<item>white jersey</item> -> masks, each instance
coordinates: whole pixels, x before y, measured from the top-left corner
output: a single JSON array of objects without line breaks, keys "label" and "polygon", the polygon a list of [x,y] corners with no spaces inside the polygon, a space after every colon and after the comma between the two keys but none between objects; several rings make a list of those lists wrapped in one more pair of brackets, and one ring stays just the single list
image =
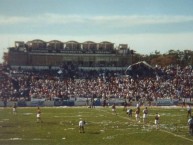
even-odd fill
[{"label": "white jersey", "polygon": [[193,123],[193,119],[191,117],[189,120],[188,118],[188,123],[189,125]]},{"label": "white jersey", "polygon": [[40,118],[40,113],[37,113],[36,117],[39,118]]},{"label": "white jersey", "polygon": [[79,122],[79,126],[84,126],[85,124],[86,123],[82,120],[80,121]]}]

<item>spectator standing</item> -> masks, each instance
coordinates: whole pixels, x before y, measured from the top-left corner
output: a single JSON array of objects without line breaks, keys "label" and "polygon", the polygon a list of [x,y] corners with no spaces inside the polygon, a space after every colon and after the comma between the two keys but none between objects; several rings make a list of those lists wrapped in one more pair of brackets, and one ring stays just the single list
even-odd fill
[{"label": "spectator standing", "polygon": [[185,107],[185,99],[183,99],[182,106],[182,108]]},{"label": "spectator standing", "polygon": [[7,106],[7,98],[4,98],[3,100],[4,104],[4,108],[8,107]]},{"label": "spectator standing", "polygon": [[127,102],[126,100],[123,104],[123,111],[126,111],[127,109]]}]

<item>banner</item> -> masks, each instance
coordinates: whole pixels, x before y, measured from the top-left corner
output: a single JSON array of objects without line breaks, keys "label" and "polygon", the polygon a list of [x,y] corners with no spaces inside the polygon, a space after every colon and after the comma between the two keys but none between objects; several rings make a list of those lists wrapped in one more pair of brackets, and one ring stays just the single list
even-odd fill
[{"label": "banner", "polygon": [[173,101],[170,99],[159,99],[156,101],[156,105],[159,106],[169,106],[174,105]]}]

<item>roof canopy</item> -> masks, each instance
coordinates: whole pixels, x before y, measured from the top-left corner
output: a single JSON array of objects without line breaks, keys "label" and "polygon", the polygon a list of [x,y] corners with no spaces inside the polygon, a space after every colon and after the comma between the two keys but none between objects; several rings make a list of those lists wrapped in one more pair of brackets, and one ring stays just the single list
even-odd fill
[{"label": "roof canopy", "polygon": [[157,74],[155,74],[155,69],[150,65],[146,62],[145,61],[141,61],[139,62],[138,62],[129,66],[126,70],[125,72],[126,74],[131,76],[134,77],[153,77]]}]

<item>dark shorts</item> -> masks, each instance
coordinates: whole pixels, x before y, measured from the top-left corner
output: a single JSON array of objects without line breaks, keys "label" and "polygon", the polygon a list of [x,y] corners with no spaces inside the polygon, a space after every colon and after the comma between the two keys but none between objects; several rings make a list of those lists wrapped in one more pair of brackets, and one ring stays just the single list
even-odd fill
[{"label": "dark shorts", "polygon": [[193,124],[190,124],[189,127],[191,129],[193,129]]}]

